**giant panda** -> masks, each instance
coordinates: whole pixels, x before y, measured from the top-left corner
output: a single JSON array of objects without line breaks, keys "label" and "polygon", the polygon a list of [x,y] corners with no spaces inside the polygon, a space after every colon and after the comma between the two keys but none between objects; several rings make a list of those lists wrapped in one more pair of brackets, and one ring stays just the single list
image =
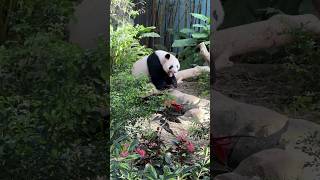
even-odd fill
[{"label": "giant panda", "polygon": [[176,88],[177,86],[177,81],[175,75],[179,70],[180,68],[180,64],[178,59],[173,55],[168,52],[161,50],[157,50],[148,56],[146,56],[139,60],[134,63],[132,70],[132,74],[136,77],[140,76],[141,75],[147,75],[158,90],[163,90],[168,89],[173,87]]}]

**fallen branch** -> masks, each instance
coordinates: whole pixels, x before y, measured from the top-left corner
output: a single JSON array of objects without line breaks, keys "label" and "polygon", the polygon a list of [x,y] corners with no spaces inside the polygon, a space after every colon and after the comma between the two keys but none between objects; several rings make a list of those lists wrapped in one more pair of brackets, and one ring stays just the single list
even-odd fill
[{"label": "fallen branch", "polygon": [[205,43],[203,42],[201,43],[197,46],[200,50],[199,54],[200,52],[200,54],[207,63],[210,64],[210,54],[206,47]]},{"label": "fallen branch", "polygon": [[210,70],[209,66],[196,66],[196,67],[180,71],[177,73],[175,75],[178,82],[179,83],[183,82],[182,81],[182,80],[193,77],[199,76],[201,73],[206,72],[210,72]]},{"label": "fallen branch", "polygon": [[222,30],[220,31],[216,31],[212,37],[215,45],[213,47],[213,58],[215,62],[216,68],[218,70],[225,67],[234,65],[229,60],[230,57],[268,48],[282,46],[291,42],[292,42],[293,38],[290,34],[286,33],[288,30],[292,30],[300,28],[303,26],[302,30],[316,34],[320,34],[320,22],[318,18],[313,15],[307,14],[305,15],[298,15],[294,16],[286,15],[276,15],[267,20],[239,26]]}]

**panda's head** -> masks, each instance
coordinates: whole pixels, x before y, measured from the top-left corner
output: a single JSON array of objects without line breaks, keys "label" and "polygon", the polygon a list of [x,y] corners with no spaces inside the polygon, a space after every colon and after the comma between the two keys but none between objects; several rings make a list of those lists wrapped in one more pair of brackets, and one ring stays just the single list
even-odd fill
[{"label": "panda's head", "polygon": [[165,51],[161,51],[160,50],[156,51],[156,53],[158,56],[161,62],[163,68],[166,73],[171,77],[176,73],[178,72],[180,68],[180,64],[178,59],[173,55]]}]

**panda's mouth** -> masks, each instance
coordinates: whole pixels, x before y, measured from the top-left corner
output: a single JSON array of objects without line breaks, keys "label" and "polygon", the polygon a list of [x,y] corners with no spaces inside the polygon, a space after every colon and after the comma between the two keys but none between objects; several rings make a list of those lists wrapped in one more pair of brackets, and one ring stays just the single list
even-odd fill
[{"label": "panda's mouth", "polygon": [[169,68],[168,72],[167,73],[169,76],[170,77],[174,76],[174,73],[173,66],[172,64]]},{"label": "panda's mouth", "polygon": [[171,77],[175,74],[171,71],[169,71],[166,73],[170,76],[168,77]]}]

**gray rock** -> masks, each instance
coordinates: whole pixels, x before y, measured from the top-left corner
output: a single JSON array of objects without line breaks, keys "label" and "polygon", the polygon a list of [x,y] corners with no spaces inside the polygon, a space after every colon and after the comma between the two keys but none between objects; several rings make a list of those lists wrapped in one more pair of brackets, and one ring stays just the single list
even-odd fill
[{"label": "gray rock", "polygon": [[233,172],[229,173],[227,173],[219,175],[214,178],[214,180],[261,180],[261,178],[254,176],[256,177],[253,177],[243,176]]},{"label": "gray rock", "polygon": [[254,154],[241,162],[238,167],[233,171],[243,176],[247,176],[251,177],[256,176],[263,178],[261,179],[284,180],[290,180],[302,178],[301,177],[303,166],[303,162],[296,158],[294,154],[288,151],[280,149],[268,149]]},{"label": "gray rock", "polygon": [[213,94],[213,103],[211,110],[213,114],[214,127],[212,127],[215,134],[215,136],[230,135],[250,135],[258,137],[266,137],[277,132],[283,128],[288,120],[289,118],[276,112],[260,106],[251,105],[235,101],[232,99],[225,96],[218,92],[214,91]]}]

